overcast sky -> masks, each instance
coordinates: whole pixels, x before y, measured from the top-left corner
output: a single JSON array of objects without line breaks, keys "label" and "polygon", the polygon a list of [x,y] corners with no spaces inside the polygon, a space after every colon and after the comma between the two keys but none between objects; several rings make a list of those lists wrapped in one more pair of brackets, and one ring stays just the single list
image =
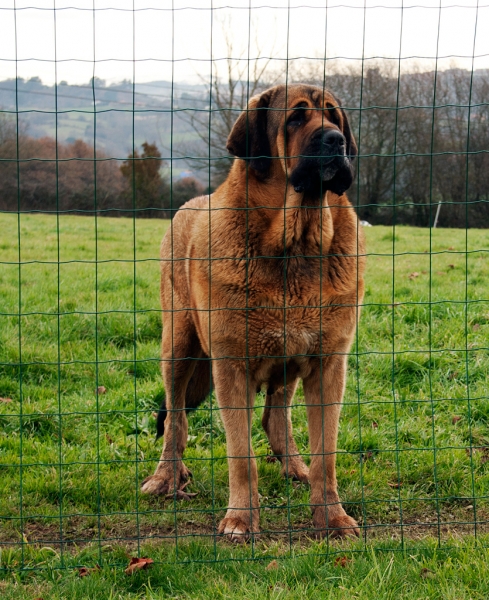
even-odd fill
[{"label": "overcast sky", "polygon": [[94,74],[110,83],[135,77],[137,82],[174,79],[178,81],[197,82],[199,74],[208,79],[211,68],[210,58],[223,59],[228,55],[224,39],[223,24],[233,44],[233,55],[242,57],[269,56],[285,61],[300,57],[352,60],[375,57],[398,59],[401,55],[404,70],[412,68],[412,56],[426,70],[434,68],[436,55],[440,69],[456,64],[470,69],[475,52],[474,68],[489,68],[489,0],[441,0],[427,0],[395,1],[387,0],[199,0],[133,0],[121,0],[0,0],[0,78],[39,76],[46,83],[65,80],[71,83],[85,83]]}]

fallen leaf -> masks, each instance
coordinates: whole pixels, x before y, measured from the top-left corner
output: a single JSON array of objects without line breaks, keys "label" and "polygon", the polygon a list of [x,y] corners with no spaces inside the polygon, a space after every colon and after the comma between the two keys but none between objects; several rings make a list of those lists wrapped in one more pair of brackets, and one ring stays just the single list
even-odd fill
[{"label": "fallen leaf", "polygon": [[481,455],[480,462],[483,464],[489,462],[489,447],[474,447],[472,448],[466,448],[466,453],[469,457],[474,456],[477,454]]},{"label": "fallen leaf", "polygon": [[106,439],[110,446],[111,445],[114,443],[114,442],[112,438],[107,434],[105,435]]},{"label": "fallen leaf", "polygon": [[138,557],[132,557],[130,561],[129,566],[125,570],[126,575],[130,575],[139,570],[142,570],[147,568],[154,563],[153,559],[144,557],[136,558]]},{"label": "fallen leaf", "polygon": [[79,577],[84,577],[88,576],[92,573],[100,570],[101,568],[98,564],[93,568],[82,567],[78,569],[78,573]]},{"label": "fallen leaf", "polygon": [[448,265],[450,269],[454,269],[455,267],[455,265],[454,264],[450,264]]},{"label": "fallen leaf", "polygon": [[378,429],[378,423],[374,421],[372,423],[372,428],[376,429],[377,427]]},{"label": "fallen leaf", "polygon": [[157,412],[153,412],[151,413],[153,418],[157,419],[158,415],[158,414]]},{"label": "fallen leaf", "polygon": [[12,399],[10,398],[0,398],[0,402],[5,403],[12,403]]},{"label": "fallen leaf", "polygon": [[388,482],[389,487],[396,489],[400,489],[398,488],[402,487],[402,482]]},{"label": "fallen leaf", "polygon": [[344,568],[348,566],[348,565],[351,561],[352,560],[345,556],[338,556],[340,557],[336,557],[334,562],[334,566]]},{"label": "fallen leaf", "polygon": [[275,560],[273,560],[267,565],[266,570],[268,571],[275,570],[279,568],[279,565],[277,561]]},{"label": "fallen leaf", "polygon": [[453,251],[456,249],[452,246],[451,245],[448,249],[448,250]]},{"label": "fallen leaf", "polygon": [[409,275],[409,279],[413,280],[414,279],[418,277],[419,277],[419,273],[418,272],[414,272]]},{"label": "fallen leaf", "polygon": [[359,455],[359,462],[362,463],[374,458],[374,454],[372,451],[368,451]]},{"label": "fallen leaf", "polygon": [[431,579],[435,577],[435,573],[429,569],[425,568],[423,568],[420,573],[420,577],[425,578],[429,578]]},{"label": "fallen leaf", "polygon": [[452,424],[455,424],[463,418],[460,416],[453,416],[452,419]]},{"label": "fallen leaf", "polygon": [[454,371],[456,372],[451,372],[449,375],[449,379],[452,380],[458,377],[459,375],[458,371]]},{"label": "fallen leaf", "polygon": [[446,274],[444,271],[437,271],[436,274],[442,276]]},{"label": "fallen leaf", "polygon": [[422,274],[426,274],[429,272],[427,271],[422,271]]},{"label": "fallen leaf", "polygon": [[473,331],[475,331],[479,330],[481,326],[480,325],[479,323],[475,323],[472,327]]},{"label": "fallen leaf", "polygon": [[272,455],[268,455],[265,457],[265,461],[268,463],[274,463],[278,461],[277,457]]},{"label": "fallen leaf", "polygon": [[101,394],[105,394],[107,390],[106,389],[104,386],[98,386],[96,392],[97,395]]},{"label": "fallen leaf", "polygon": [[191,483],[191,480],[186,481],[180,488],[173,493],[170,493],[165,496],[165,499],[188,500],[190,500],[198,495],[197,493],[192,493],[184,491],[187,486]]}]

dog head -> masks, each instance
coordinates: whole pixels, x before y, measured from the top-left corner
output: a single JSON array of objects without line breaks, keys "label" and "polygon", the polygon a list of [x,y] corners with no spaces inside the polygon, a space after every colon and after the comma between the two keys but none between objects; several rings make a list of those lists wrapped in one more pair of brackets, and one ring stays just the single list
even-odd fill
[{"label": "dog head", "polygon": [[349,188],[353,180],[353,164],[357,149],[345,112],[331,92],[314,86],[300,84],[274,87],[250,99],[247,109],[238,118],[228,138],[227,149],[233,156],[249,161],[249,166],[260,180],[268,179],[273,168],[273,161],[278,161],[288,181],[297,192],[318,197],[328,190],[340,195]]}]

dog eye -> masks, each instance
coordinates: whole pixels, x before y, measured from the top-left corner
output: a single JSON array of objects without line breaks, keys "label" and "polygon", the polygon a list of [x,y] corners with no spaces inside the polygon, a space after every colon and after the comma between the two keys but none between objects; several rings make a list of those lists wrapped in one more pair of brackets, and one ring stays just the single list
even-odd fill
[{"label": "dog eye", "polygon": [[339,126],[341,125],[341,121],[336,107],[331,104],[327,103],[326,106],[327,107],[329,116],[331,120],[335,125]]},{"label": "dog eye", "polygon": [[305,122],[306,116],[305,110],[307,107],[307,103],[301,103],[296,106],[294,111],[287,121],[287,126],[298,126]]}]

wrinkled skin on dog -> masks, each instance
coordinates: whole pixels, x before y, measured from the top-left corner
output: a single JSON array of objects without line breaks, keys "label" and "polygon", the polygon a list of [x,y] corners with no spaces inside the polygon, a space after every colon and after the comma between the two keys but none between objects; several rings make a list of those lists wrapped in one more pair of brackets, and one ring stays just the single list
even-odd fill
[{"label": "wrinkled skin on dog", "polygon": [[[283,475],[310,483],[313,522],[318,535],[346,536],[360,534],[357,522],[344,511],[337,491],[336,448],[340,413],[345,384],[347,357],[352,343],[364,292],[364,240],[356,214],[345,193],[352,182],[356,146],[344,111],[331,93],[309,85],[277,86],[250,100],[248,110],[241,114],[230,133],[227,149],[236,157],[227,179],[211,196],[192,199],[178,211],[161,245],[161,300],[163,313],[162,368],[167,397],[157,422],[160,435],[164,431],[164,449],[155,473],[142,483],[142,492],[187,497],[183,488],[190,474],[181,459],[187,442],[187,411],[202,402],[214,385],[227,440],[230,494],[227,512],[218,531],[237,542],[259,532],[259,502],[256,464],[251,444],[251,414],[256,393],[263,385],[267,392],[262,423],[274,453],[281,461]],[[307,412],[311,461],[309,468],[300,456],[293,437],[290,406],[299,380],[302,379]]]}]

